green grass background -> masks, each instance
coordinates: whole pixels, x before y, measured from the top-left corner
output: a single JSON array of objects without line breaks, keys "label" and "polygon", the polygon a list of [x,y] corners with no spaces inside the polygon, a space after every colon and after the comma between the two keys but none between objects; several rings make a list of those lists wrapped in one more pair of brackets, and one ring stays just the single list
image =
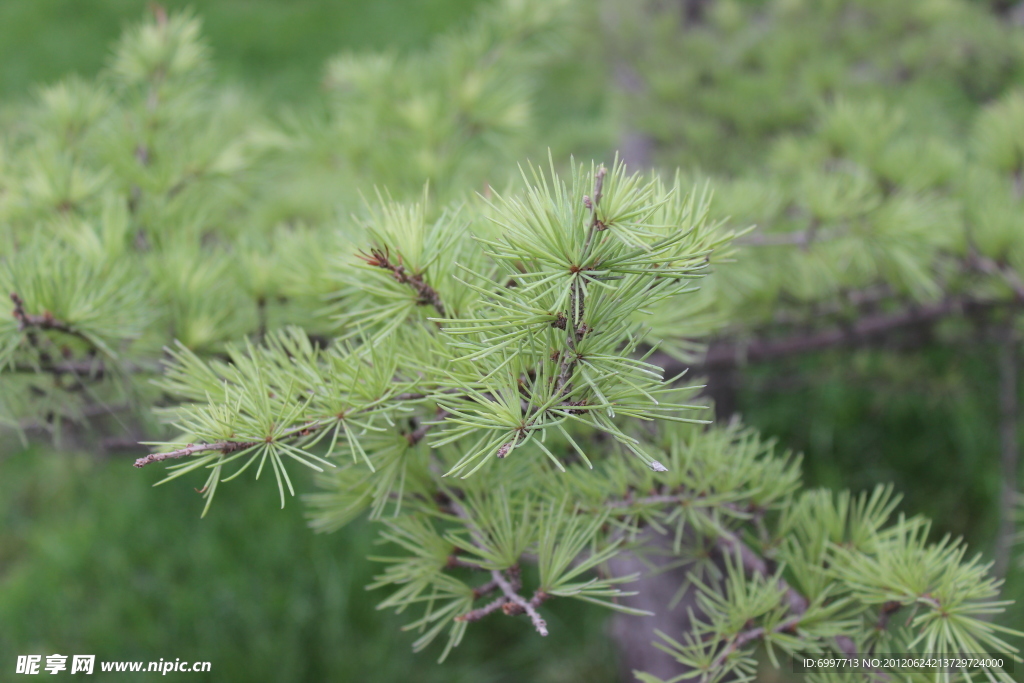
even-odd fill
[{"label": "green grass background", "polygon": [[[303,100],[317,91],[325,59],[342,50],[390,49],[409,50],[426,45],[433,36],[467,20],[482,0],[206,0],[198,1],[164,0],[160,3],[169,10],[191,8],[202,17],[219,72],[229,79],[240,79],[276,98]],[[111,46],[126,25],[138,21],[148,10],[149,0],[1,0],[0,5],[0,97],[17,98],[37,84],[51,82],[70,73],[93,75],[106,63]]]}]

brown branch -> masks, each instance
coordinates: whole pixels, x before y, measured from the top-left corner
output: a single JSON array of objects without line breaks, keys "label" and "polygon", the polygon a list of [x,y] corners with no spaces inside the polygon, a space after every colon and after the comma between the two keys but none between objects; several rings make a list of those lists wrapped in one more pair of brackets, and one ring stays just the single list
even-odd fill
[{"label": "brown branch", "polygon": [[414,446],[420,442],[426,435],[433,425],[433,423],[423,423],[411,432],[405,435],[406,440],[410,446]]},{"label": "brown branch", "polygon": [[[85,341],[91,345],[92,343],[88,336],[78,330],[71,324],[54,318],[50,312],[46,311],[42,314],[30,314],[25,311],[24,302],[16,292],[11,292],[10,297],[15,305],[12,316],[19,322],[19,330],[23,331],[32,328],[57,331],[77,337]],[[30,337],[30,343],[37,347],[37,343]]]},{"label": "brown branch", "polygon": [[[604,506],[614,509],[628,508],[635,505],[652,504],[664,505],[673,504],[686,504],[690,509],[700,511],[717,530],[715,548],[720,556],[738,558],[745,575],[769,578],[775,575],[766,559],[756,552],[734,533],[720,526],[710,514],[699,510],[700,506],[694,504],[707,500],[703,497],[689,492],[674,493],[660,493],[636,499],[630,497],[606,502]],[[745,645],[773,633],[796,631],[809,606],[809,600],[780,577],[777,584],[785,597],[790,616],[769,630],[762,626],[742,631],[726,641],[722,650],[711,664],[711,669],[722,667],[729,655]],[[708,507],[727,507],[737,512],[750,514],[755,522],[759,522],[764,511],[752,505],[745,508],[734,504],[708,502]],[[853,658],[858,652],[856,644],[848,636],[837,636],[833,639],[837,648]],[[938,602],[928,595],[917,598],[938,608]],[[875,672],[875,680],[888,681],[890,677],[880,672]],[[903,606],[896,602],[895,610]]]},{"label": "brown branch", "polygon": [[216,451],[226,454],[253,447],[266,442],[256,441],[245,442],[231,441],[223,441],[209,444],[190,444],[183,448],[170,452],[151,454],[137,459],[134,463],[135,468],[142,468],[149,464],[166,460],[187,457],[198,453]]},{"label": "brown branch", "polygon": [[557,397],[561,397],[569,393],[572,387],[568,382],[577,364],[578,360],[574,347],[573,339],[569,336],[567,343],[569,347],[568,351],[561,352],[562,356],[562,360],[559,373],[556,379],[553,394]]},{"label": "brown branch", "polygon": [[[672,494],[657,494],[634,500],[629,498],[606,502],[605,507],[614,509],[646,504],[685,504],[692,510],[699,511],[718,529],[718,536],[715,543],[718,553],[724,557],[734,558],[738,556],[742,567],[747,575],[755,575],[768,578],[773,575],[767,561],[734,533],[723,527],[707,513],[700,510],[701,506],[696,504],[706,499],[689,491]],[[807,611],[809,600],[793,588],[785,580],[780,578],[777,585],[784,591],[791,613],[798,616]],[[734,505],[708,502],[707,507],[730,507],[738,512],[756,514],[756,510],[744,510]]]},{"label": "brown branch", "polygon": [[947,298],[934,303],[910,306],[895,312],[867,314],[847,324],[806,333],[774,338],[762,337],[747,341],[719,340],[711,343],[703,360],[687,365],[665,355],[660,355],[651,361],[663,366],[667,375],[674,375],[689,367],[698,371],[714,368],[726,368],[767,361],[845,346],[863,346],[883,340],[890,334],[901,330],[912,329],[933,324],[951,315],[968,312],[974,313],[997,308],[1019,306],[1024,299],[1003,300],[997,299],[979,299],[961,296]]},{"label": "brown branch", "polygon": [[375,247],[370,249],[369,256],[361,252],[356,255],[371,266],[381,268],[389,271],[394,279],[401,284],[411,287],[418,295],[417,303],[421,305],[431,305],[441,318],[446,318],[447,314],[439,293],[425,281],[422,273],[415,273],[409,274],[399,258],[397,263],[391,261],[389,252],[385,247],[384,251]]},{"label": "brown branch", "polygon": [[438,422],[445,419],[450,414],[442,408],[438,407],[436,415],[436,422],[425,423],[421,424],[411,432],[405,435],[405,437],[410,446],[415,446],[424,438],[432,427],[438,424]]},{"label": "brown branch", "polygon": [[[24,301],[17,292],[11,292],[9,296],[15,306],[12,315],[18,322],[19,330],[24,331],[29,345],[37,351],[39,363],[21,362],[12,364],[8,369],[21,373],[33,373],[44,372],[58,377],[64,375],[73,375],[79,378],[101,379],[109,372],[104,360],[99,358],[91,358],[83,360],[71,358],[55,360],[48,349],[43,348],[43,340],[36,334],[36,330],[50,330],[77,337],[89,345],[91,354],[96,352],[96,347],[90,338],[70,323],[56,319],[49,311],[39,314],[31,314],[26,311]],[[124,362],[118,364],[118,369],[127,372],[159,372],[159,366],[146,363]]]},{"label": "brown branch", "polygon": [[900,610],[904,606],[902,602],[898,601],[888,601],[881,605],[875,627],[876,631],[885,631],[891,616]]},{"label": "brown branch", "polygon": [[[791,616],[769,630],[762,626],[749,629],[741,632],[728,641],[711,665],[712,670],[722,666],[730,654],[752,641],[764,638],[767,634],[796,631],[809,606],[809,600],[780,577],[777,584],[783,593]],[[721,527],[707,513],[703,513],[718,530],[718,536],[714,544],[719,556],[738,557],[745,575],[768,578],[774,575],[767,561],[734,533]],[[605,506],[613,508],[627,507],[638,504],[689,504],[695,510],[694,501],[701,501],[702,497],[687,493],[675,494],[658,494],[634,500],[609,501]],[[851,657],[857,655],[857,645],[847,636],[836,636],[834,640],[837,648]],[[750,512],[757,520],[763,511],[751,508],[739,512]],[[888,681],[889,677],[876,671],[875,681]],[[923,596],[921,600],[929,599],[938,604],[929,596]],[[889,613],[902,606],[898,603]]]},{"label": "brown branch", "polygon": [[276,440],[293,437],[299,437],[306,436],[324,427],[326,425],[317,420],[287,430],[274,439],[270,437],[259,441],[233,441],[229,440],[213,443],[189,444],[185,447],[171,452],[151,454],[136,460],[133,466],[140,468],[154,462],[191,456],[197,453],[216,451],[226,454],[257,446],[263,443],[271,443]]},{"label": "brown branch", "polygon": [[470,611],[455,617],[454,620],[458,622],[471,622],[480,620],[491,613],[503,607],[507,602],[507,598],[502,596],[482,607]]}]

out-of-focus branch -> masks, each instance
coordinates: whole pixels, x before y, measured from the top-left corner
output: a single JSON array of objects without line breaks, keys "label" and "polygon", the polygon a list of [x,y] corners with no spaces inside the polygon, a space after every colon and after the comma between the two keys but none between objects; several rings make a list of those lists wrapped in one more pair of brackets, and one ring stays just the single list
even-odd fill
[{"label": "out-of-focus branch", "polygon": [[80,337],[86,341],[89,341],[87,337],[68,323],[54,318],[48,311],[41,314],[30,314],[25,311],[24,302],[16,292],[11,292],[10,297],[15,305],[13,316],[19,323],[19,329],[24,330],[32,327],[47,330],[53,330]]},{"label": "out-of-focus branch", "polygon": [[[98,379],[107,375],[110,371],[105,361],[97,358],[85,360],[67,360],[51,362],[37,366],[30,363],[19,362],[10,367],[13,372],[31,374],[41,372],[54,375],[62,375],[66,374]],[[135,361],[121,361],[117,366],[119,371],[131,374],[158,374],[161,370],[159,363],[155,362]]]},{"label": "out-of-focus branch", "polygon": [[784,358],[844,346],[865,346],[883,341],[894,333],[930,326],[947,317],[958,314],[978,314],[988,311],[1024,305],[1024,298],[1002,299],[983,299],[964,296],[952,296],[933,303],[908,306],[900,310],[890,312],[870,313],[846,323],[808,332],[775,337],[766,335],[748,340],[721,339],[712,342],[703,360],[693,363],[685,364],[664,354],[657,354],[651,358],[651,362],[661,365],[668,376],[679,374],[688,367],[697,372],[713,368],[732,367]]},{"label": "out-of-focus branch", "polygon": [[1012,268],[1000,264],[990,258],[972,250],[967,259],[967,265],[982,273],[1002,279],[1013,291],[1018,300],[1024,301],[1024,282]]}]

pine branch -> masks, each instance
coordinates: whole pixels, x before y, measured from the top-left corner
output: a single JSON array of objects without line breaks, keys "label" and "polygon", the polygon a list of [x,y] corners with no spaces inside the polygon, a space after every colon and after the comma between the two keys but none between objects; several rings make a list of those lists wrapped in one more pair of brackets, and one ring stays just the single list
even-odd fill
[{"label": "pine branch", "polygon": [[[720,529],[715,545],[719,553],[724,557],[734,558],[738,555],[743,568],[747,575],[756,576],[767,578],[773,575],[766,560],[735,534],[725,529]],[[802,615],[807,610],[809,603],[808,599],[789,585],[784,579],[779,578],[778,583],[779,588],[783,590],[791,613],[797,616]],[[709,521],[713,521],[708,515]]]},{"label": "pine branch", "polygon": [[183,448],[169,452],[152,454],[139,458],[134,463],[134,467],[141,468],[151,463],[191,456],[198,453],[219,451],[223,454],[227,454],[259,445],[259,441],[242,442],[236,441],[223,441],[215,443],[199,444],[190,444]]},{"label": "pine branch", "polygon": [[411,287],[418,295],[418,305],[431,305],[441,318],[446,318],[447,314],[439,293],[425,281],[422,273],[409,274],[401,261],[401,257],[397,258],[397,263],[391,261],[388,249],[371,248],[369,256],[361,252],[356,255],[369,265],[387,270],[398,283]]},{"label": "pine branch", "polygon": [[51,330],[61,332],[81,339],[92,346],[92,342],[87,335],[78,330],[71,324],[54,318],[52,314],[47,311],[42,314],[30,314],[25,311],[24,302],[16,292],[11,292],[10,297],[15,305],[13,316],[18,322],[20,331],[29,330],[28,337],[31,345],[38,348],[39,342],[35,335],[31,332],[32,328],[43,330]]},{"label": "pine branch", "polygon": [[[268,437],[262,441],[239,441],[225,440],[220,442],[201,444],[190,444],[183,448],[168,452],[151,454],[136,460],[133,466],[140,468],[152,463],[170,459],[188,457],[197,453],[219,451],[226,454],[254,447],[264,443],[270,443],[290,438],[302,438],[308,436],[329,425],[331,421],[314,420],[284,431],[275,439]],[[426,434],[433,424],[423,424],[412,433],[405,435],[410,444],[415,446]],[[392,396],[391,400],[402,401],[416,401],[427,397],[423,394],[413,393],[405,393]],[[443,411],[438,411],[438,420],[443,419],[448,415]]]},{"label": "pine branch", "polygon": [[[457,621],[475,621],[500,608],[506,615],[511,616],[525,613],[529,616],[534,627],[541,636],[547,636],[548,632],[546,622],[536,609],[549,595],[538,590],[528,602],[518,591],[521,586],[518,566],[514,565],[507,570],[514,578],[510,582],[501,571],[496,569],[491,571],[492,581],[480,587],[481,592],[486,588],[488,593],[492,584],[502,591],[503,597],[481,608],[456,617]],[[457,500],[448,496],[444,507],[452,514],[463,520],[466,524],[474,544],[479,548],[486,547],[482,535],[463,506]]]},{"label": "pine branch", "polygon": [[509,616],[525,612],[530,618],[537,632],[542,636],[547,636],[548,632],[546,622],[541,616],[535,607],[543,601],[543,593],[537,592],[532,600],[528,601],[520,595],[512,585],[502,574],[499,570],[492,570],[492,576],[504,595],[507,603],[502,609]]},{"label": "pine branch", "polygon": [[795,616],[781,622],[772,629],[767,629],[763,627],[756,627],[740,632],[728,641],[709,668],[713,671],[722,667],[730,655],[749,643],[763,638],[772,633],[780,633],[795,632],[801,621],[802,616]]}]

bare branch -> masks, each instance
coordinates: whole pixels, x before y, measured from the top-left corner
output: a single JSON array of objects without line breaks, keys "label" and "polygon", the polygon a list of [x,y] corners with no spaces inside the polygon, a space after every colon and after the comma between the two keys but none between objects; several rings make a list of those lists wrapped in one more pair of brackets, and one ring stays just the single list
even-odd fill
[{"label": "bare branch", "polygon": [[181,458],[204,452],[220,451],[223,455],[259,445],[262,442],[254,441],[247,442],[227,441],[207,444],[190,444],[184,448],[169,452],[152,454],[137,459],[134,463],[135,468],[142,468],[149,464],[165,460]]},{"label": "bare branch", "polygon": [[493,579],[501,590],[508,601],[520,609],[509,609],[509,607],[502,607],[505,613],[511,615],[525,612],[530,618],[537,632],[542,636],[548,636],[546,621],[540,615],[532,601],[528,601],[517,592],[499,570],[492,570]]},{"label": "bare branch", "polygon": [[716,367],[730,367],[766,361],[844,346],[865,346],[882,340],[894,332],[928,326],[952,315],[977,312],[1020,305],[1024,300],[981,299],[963,296],[954,296],[930,304],[912,305],[895,312],[867,314],[846,324],[807,333],[778,337],[765,336],[746,341],[720,340],[712,343],[702,361],[686,365],[665,355],[655,356],[651,361],[662,365],[668,375],[674,375],[689,367],[698,371]]},{"label": "bare branch", "polygon": [[283,432],[274,439],[269,437],[261,441],[236,441],[226,440],[214,443],[190,444],[183,448],[174,451],[147,455],[136,460],[133,466],[140,468],[152,463],[170,459],[188,457],[197,453],[219,451],[224,454],[235,452],[260,445],[262,443],[270,443],[282,439],[307,436],[320,429],[325,425],[319,421],[314,421],[290,429]]},{"label": "bare branch", "polygon": [[471,622],[480,620],[491,613],[503,607],[507,602],[507,598],[502,596],[484,606],[461,615],[456,616],[453,620],[461,622]]}]

